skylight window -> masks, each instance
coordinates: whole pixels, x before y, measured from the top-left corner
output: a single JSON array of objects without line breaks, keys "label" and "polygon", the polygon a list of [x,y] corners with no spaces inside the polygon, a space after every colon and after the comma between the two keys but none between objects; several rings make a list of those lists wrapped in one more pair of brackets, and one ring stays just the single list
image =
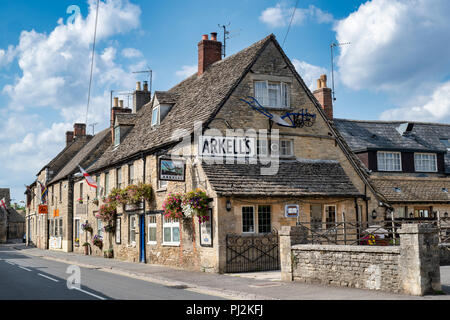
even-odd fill
[{"label": "skylight window", "polygon": [[446,193],[448,193],[448,189],[446,188],[442,188],[442,191]]},{"label": "skylight window", "polygon": [[401,188],[397,187],[394,188],[395,192],[400,193],[401,193]]}]

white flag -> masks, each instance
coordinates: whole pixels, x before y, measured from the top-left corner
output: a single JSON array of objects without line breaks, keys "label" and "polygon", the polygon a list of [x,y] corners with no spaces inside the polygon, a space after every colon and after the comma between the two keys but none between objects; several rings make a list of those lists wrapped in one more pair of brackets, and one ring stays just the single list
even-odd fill
[{"label": "white flag", "polygon": [[81,172],[85,178],[87,183],[90,187],[97,188],[97,184],[87,172],[80,166],[79,167],[81,171]]}]

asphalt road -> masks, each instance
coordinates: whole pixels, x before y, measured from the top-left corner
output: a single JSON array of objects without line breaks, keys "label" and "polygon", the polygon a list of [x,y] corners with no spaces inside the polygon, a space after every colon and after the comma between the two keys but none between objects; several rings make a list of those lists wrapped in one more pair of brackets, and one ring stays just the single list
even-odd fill
[{"label": "asphalt road", "polygon": [[[170,287],[94,269],[82,268],[59,262],[51,261],[36,257],[26,256],[10,248],[0,246],[0,300],[113,300],[117,299],[124,300],[219,300],[220,298],[195,292],[188,288]],[[73,284],[78,281],[70,281],[69,285],[72,289],[68,288],[67,279],[77,279],[79,273],[79,287]]]}]

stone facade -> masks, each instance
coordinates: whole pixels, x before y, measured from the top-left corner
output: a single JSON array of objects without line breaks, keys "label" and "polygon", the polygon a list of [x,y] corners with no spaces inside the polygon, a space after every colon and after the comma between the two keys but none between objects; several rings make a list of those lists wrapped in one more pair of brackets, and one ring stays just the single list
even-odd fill
[{"label": "stone facade", "polygon": [[282,281],[299,281],[303,282],[378,290],[415,295],[422,295],[441,291],[439,267],[439,255],[437,230],[428,225],[405,224],[400,231],[400,247],[349,246],[335,245],[313,245],[295,244],[301,240],[302,230],[298,227],[283,227],[280,236],[280,250],[282,270]]}]

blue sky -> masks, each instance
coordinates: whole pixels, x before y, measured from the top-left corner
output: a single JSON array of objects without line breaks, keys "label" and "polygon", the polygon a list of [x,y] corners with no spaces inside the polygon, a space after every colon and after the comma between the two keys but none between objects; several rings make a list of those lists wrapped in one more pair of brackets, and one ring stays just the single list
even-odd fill
[{"label": "blue sky", "polygon": [[[450,12],[450,2],[445,0],[379,0],[365,1],[299,0],[295,11],[296,0],[182,1],[110,0],[101,0],[92,99],[88,123],[97,123],[97,131],[108,126],[110,90],[132,90],[136,81],[146,79],[131,72],[151,68],[154,72],[153,90],[166,90],[196,71],[197,45],[204,33],[219,32],[219,40],[223,37],[218,24],[230,24],[233,38],[227,41],[227,55],[233,54],[272,33],[283,43],[291,17],[293,22],[284,46],[286,52],[307,84],[314,90],[316,77],[326,72],[331,86],[330,44],[334,42],[352,42],[335,53],[336,102],[334,110],[335,117],[357,119],[410,120],[448,122],[450,115],[450,47],[446,40],[450,34],[446,13]],[[0,144],[3,151],[0,157],[0,187],[12,187],[13,198],[23,200],[24,185],[34,181],[36,172],[41,168],[65,146],[65,131],[70,130],[74,122],[84,122],[85,118],[94,20],[95,0],[48,0],[42,1],[2,0],[0,6],[0,68]],[[71,5],[79,6],[81,14],[73,24],[69,23],[67,9]]]}]

